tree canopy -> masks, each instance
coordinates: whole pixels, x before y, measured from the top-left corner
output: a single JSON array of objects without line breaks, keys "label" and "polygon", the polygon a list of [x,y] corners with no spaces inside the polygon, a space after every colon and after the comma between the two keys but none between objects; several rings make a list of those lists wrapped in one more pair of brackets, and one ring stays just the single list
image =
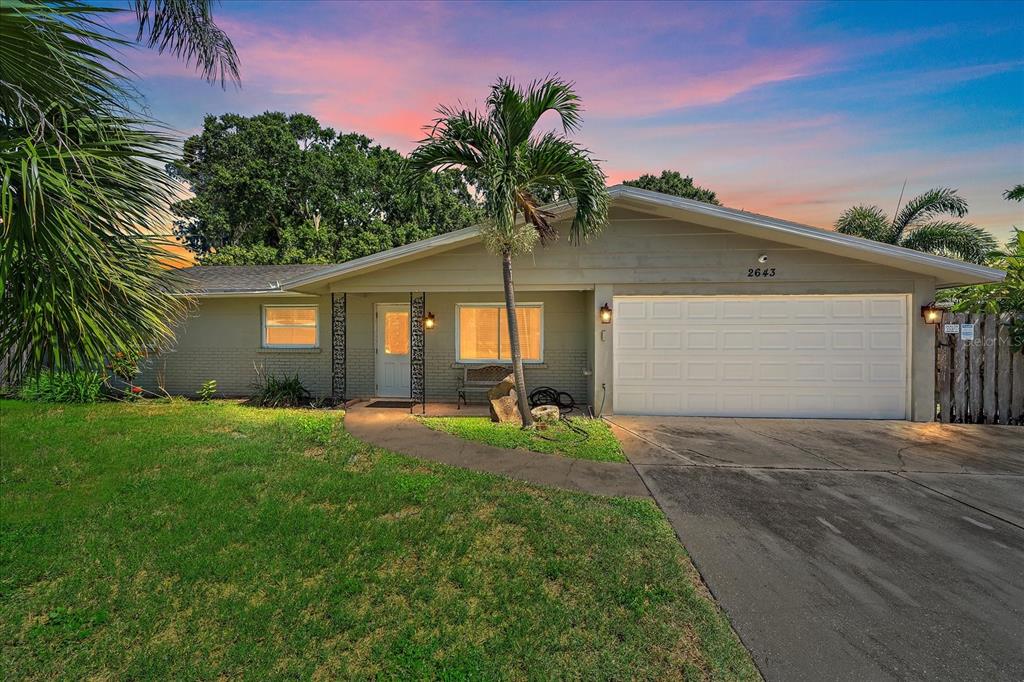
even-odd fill
[{"label": "tree canopy", "polygon": [[194,195],[174,203],[175,232],[204,264],[326,263],[346,261],[427,237],[465,227],[481,220],[481,211],[461,171],[453,170],[427,176],[412,188],[406,180],[407,160],[394,150],[377,145],[366,136],[355,133],[342,134],[323,126],[311,115],[270,112],[250,117],[233,114],[206,117],[202,132],[186,140],[181,158],[169,166],[172,175],[188,184]]},{"label": "tree canopy", "polygon": [[1015,228],[1004,249],[992,253],[986,261],[987,265],[1003,270],[1007,273],[1004,280],[993,283],[946,289],[938,293],[938,299],[953,304],[952,309],[957,312],[986,312],[990,313],[1011,312],[1024,312],[1024,231]]},{"label": "tree canopy", "polygon": [[678,171],[670,170],[663,170],[659,176],[645,174],[636,179],[623,181],[623,184],[648,190],[695,200],[715,205],[720,205],[715,192],[706,188],[694,184],[693,178],[689,176],[683,177]]}]

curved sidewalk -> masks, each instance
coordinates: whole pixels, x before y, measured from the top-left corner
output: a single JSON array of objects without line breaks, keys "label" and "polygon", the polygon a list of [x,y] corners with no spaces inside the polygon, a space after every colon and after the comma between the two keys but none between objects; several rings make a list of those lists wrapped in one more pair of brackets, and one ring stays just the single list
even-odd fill
[{"label": "curved sidewalk", "polygon": [[596,462],[514,449],[498,448],[429,429],[420,423],[405,410],[389,408],[369,408],[362,402],[347,409],[344,422],[346,430],[355,437],[380,447],[407,455],[467,469],[501,475],[537,484],[611,496],[649,497],[649,492],[632,465],[628,463]]}]

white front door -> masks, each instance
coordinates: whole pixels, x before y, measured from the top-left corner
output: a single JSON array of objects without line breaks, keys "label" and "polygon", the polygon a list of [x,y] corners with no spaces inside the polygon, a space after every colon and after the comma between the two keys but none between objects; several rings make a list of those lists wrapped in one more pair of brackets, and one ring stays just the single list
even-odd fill
[{"label": "white front door", "polygon": [[615,297],[613,410],[620,414],[747,417],[906,418],[908,350],[908,304],[904,295],[828,296],[715,296]]},{"label": "white front door", "polygon": [[410,313],[408,304],[378,304],[376,308],[376,395],[380,397],[399,397],[408,398],[410,394]]}]

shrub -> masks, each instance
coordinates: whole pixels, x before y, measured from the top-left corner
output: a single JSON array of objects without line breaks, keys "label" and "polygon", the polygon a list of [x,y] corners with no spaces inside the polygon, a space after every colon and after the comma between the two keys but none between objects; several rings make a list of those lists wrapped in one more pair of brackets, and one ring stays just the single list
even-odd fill
[{"label": "shrub", "polygon": [[109,362],[109,367],[114,374],[119,378],[130,384],[139,371],[138,362],[142,355],[128,355],[122,352],[117,352],[111,358]]},{"label": "shrub", "polygon": [[199,390],[196,392],[202,402],[209,402],[215,394],[217,390],[217,380],[212,379],[203,383]]},{"label": "shrub", "polygon": [[297,375],[278,377],[271,375],[265,375],[257,369],[257,378],[254,384],[254,392],[250,399],[251,403],[259,406],[270,407],[292,407],[306,404],[310,401],[311,393],[306,389]]},{"label": "shrub", "polygon": [[24,381],[19,394],[22,399],[30,401],[61,403],[93,403],[100,399],[105,378],[100,372],[82,370],[76,371],[44,371]]}]

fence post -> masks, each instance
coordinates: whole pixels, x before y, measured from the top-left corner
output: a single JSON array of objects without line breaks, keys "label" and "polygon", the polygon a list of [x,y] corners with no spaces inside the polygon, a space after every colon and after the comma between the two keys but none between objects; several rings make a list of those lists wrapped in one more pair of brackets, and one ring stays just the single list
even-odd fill
[{"label": "fence post", "polygon": [[973,314],[968,317],[974,326],[974,340],[968,343],[969,359],[969,374],[968,379],[970,423],[982,423],[982,386],[981,367],[984,345],[982,333],[984,314]]},{"label": "fence post", "polygon": [[951,422],[951,407],[950,382],[951,378],[950,371],[950,358],[951,352],[948,335],[944,331],[944,325],[950,318],[950,313],[943,312],[936,327],[936,381],[939,405],[939,421],[946,423]]},{"label": "fence post", "polygon": [[996,383],[996,376],[999,320],[997,315],[987,314],[984,317],[984,331],[983,391],[983,411],[985,423],[993,423],[997,420]]},{"label": "fence post", "polygon": [[997,410],[999,423],[1004,424],[1010,423],[1012,405],[1011,390],[1011,365],[1012,361],[1010,349],[1009,327],[1010,315],[1005,314],[996,316],[998,323],[997,376],[996,386],[997,400]]},{"label": "fence post", "polygon": [[[1011,371],[1011,423],[1024,424],[1024,349],[1020,349],[1011,355],[1013,355]],[[1018,315],[1015,319],[1024,321],[1024,315]]]},{"label": "fence post", "polygon": [[[967,375],[967,346],[959,332],[952,337],[953,348],[953,420],[960,423],[967,422],[967,387],[966,383]],[[956,313],[953,317],[953,322],[959,326],[965,322],[967,316],[963,313]]]}]

